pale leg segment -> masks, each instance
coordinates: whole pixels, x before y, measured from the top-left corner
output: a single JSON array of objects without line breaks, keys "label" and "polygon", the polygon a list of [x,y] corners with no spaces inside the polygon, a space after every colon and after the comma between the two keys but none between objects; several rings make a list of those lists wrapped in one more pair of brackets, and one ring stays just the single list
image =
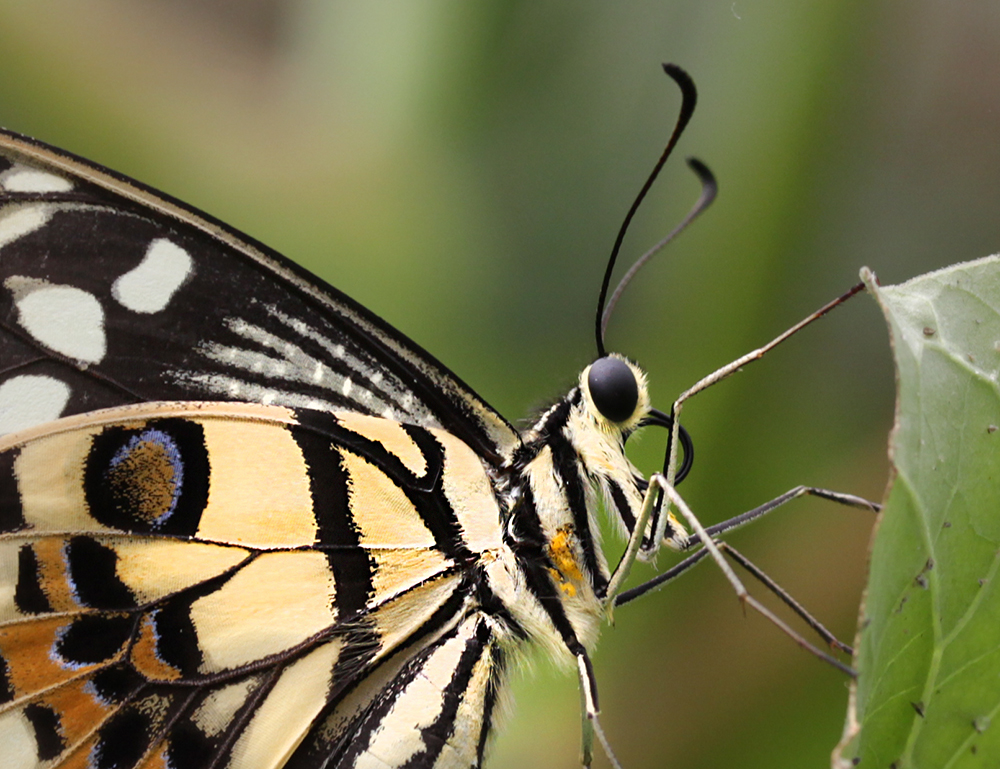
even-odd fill
[{"label": "pale leg segment", "polygon": [[[612,574],[603,599],[605,609],[610,619],[615,602],[615,598],[620,592],[637,558],[645,531],[657,503],[659,488],[656,483],[651,481],[645,493],[642,506],[629,537],[626,548]],[[661,520],[667,521],[669,507],[665,507],[661,514]],[[653,549],[658,549],[662,536],[653,539]]]},{"label": "pale leg segment", "polygon": [[592,665],[585,651],[581,650],[577,653],[578,673],[581,698],[582,732],[582,752],[581,761],[583,766],[589,769],[592,763],[593,755],[593,739],[595,734],[610,762],[614,769],[622,769],[621,765],[614,753],[603,731],[598,718],[599,712],[596,683]]}]

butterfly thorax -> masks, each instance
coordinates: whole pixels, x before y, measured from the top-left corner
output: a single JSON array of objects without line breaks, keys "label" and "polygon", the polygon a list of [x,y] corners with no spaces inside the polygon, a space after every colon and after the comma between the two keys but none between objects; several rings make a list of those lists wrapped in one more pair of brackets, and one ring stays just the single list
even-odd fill
[{"label": "butterfly thorax", "polygon": [[636,428],[650,408],[643,377],[635,366],[641,393],[634,413],[623,423],[610,422],[595,406],[586,383],[590,366],[580,375],[580,383],[541,415],[523,435],[523,445],[512,461],[511,474],[513,479],[507,539],[531,592],[538,598],[551,628],[555,630],[564,649],[575,639],[590,647],[596,640],[604,610],[602,602],[610,576],[607,561],[602,550],[599,523],[601,498],[621,529],[630,528],[642,504],[642,477],[624,454],[625,437]]}]

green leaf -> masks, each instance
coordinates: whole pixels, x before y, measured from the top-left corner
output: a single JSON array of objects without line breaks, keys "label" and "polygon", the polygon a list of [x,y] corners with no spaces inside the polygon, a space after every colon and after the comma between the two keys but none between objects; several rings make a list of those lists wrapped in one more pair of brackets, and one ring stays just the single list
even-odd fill
[{"label": "green leaf", "polygon": [[834,752],[834,767],[950,769],[1000,766],[1000,429],[1000,257],[990,257],[921,276],[899,286],[878,287],[869,271],[862,274],[889,320],[897,370],[897,419],[889,445],[894,477],[872,544],[869,581],[860,619],[856,664],[859,676],[852,690],[844,739]]}]

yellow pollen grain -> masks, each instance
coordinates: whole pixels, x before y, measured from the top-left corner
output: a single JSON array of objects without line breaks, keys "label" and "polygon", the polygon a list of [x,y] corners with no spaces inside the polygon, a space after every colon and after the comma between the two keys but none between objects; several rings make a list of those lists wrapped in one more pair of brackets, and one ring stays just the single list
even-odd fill
[{"label": "yellow pollen grain", "polygon": [[549,568],[548,571],[559,588],[563,593],[570,597],[575,597],[576,593],[576,589],[572,583],[568,582],[563,574],[555,568]]},{"label": "yellow pollen grain", "polygon": [[549,557],[558,570],[567,578],[574,581],[583,581],[583,575],[575,556],[572,541],[573,537],[572,526],[561,526],[552,538],[548,547],[548,553]]}]

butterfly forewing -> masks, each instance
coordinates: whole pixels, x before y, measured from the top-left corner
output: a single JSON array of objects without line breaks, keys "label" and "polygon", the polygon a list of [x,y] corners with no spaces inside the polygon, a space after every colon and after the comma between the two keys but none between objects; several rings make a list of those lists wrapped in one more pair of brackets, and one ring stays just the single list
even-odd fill
[{"label": "butterfly forewing", "polygon": [[205,215],[123,177],[61,151],[10,133],[0,133],[0,313],[4,332],[0,338],[0,431],[11,432],[66,415],[135,402],[157,400],[226,400],[278,404],[329,411],[346,410],[449,430],[493,462],[508,457],[519,440],[511,427],[466,386],[421,349],[360,306],[274,252]]}]

